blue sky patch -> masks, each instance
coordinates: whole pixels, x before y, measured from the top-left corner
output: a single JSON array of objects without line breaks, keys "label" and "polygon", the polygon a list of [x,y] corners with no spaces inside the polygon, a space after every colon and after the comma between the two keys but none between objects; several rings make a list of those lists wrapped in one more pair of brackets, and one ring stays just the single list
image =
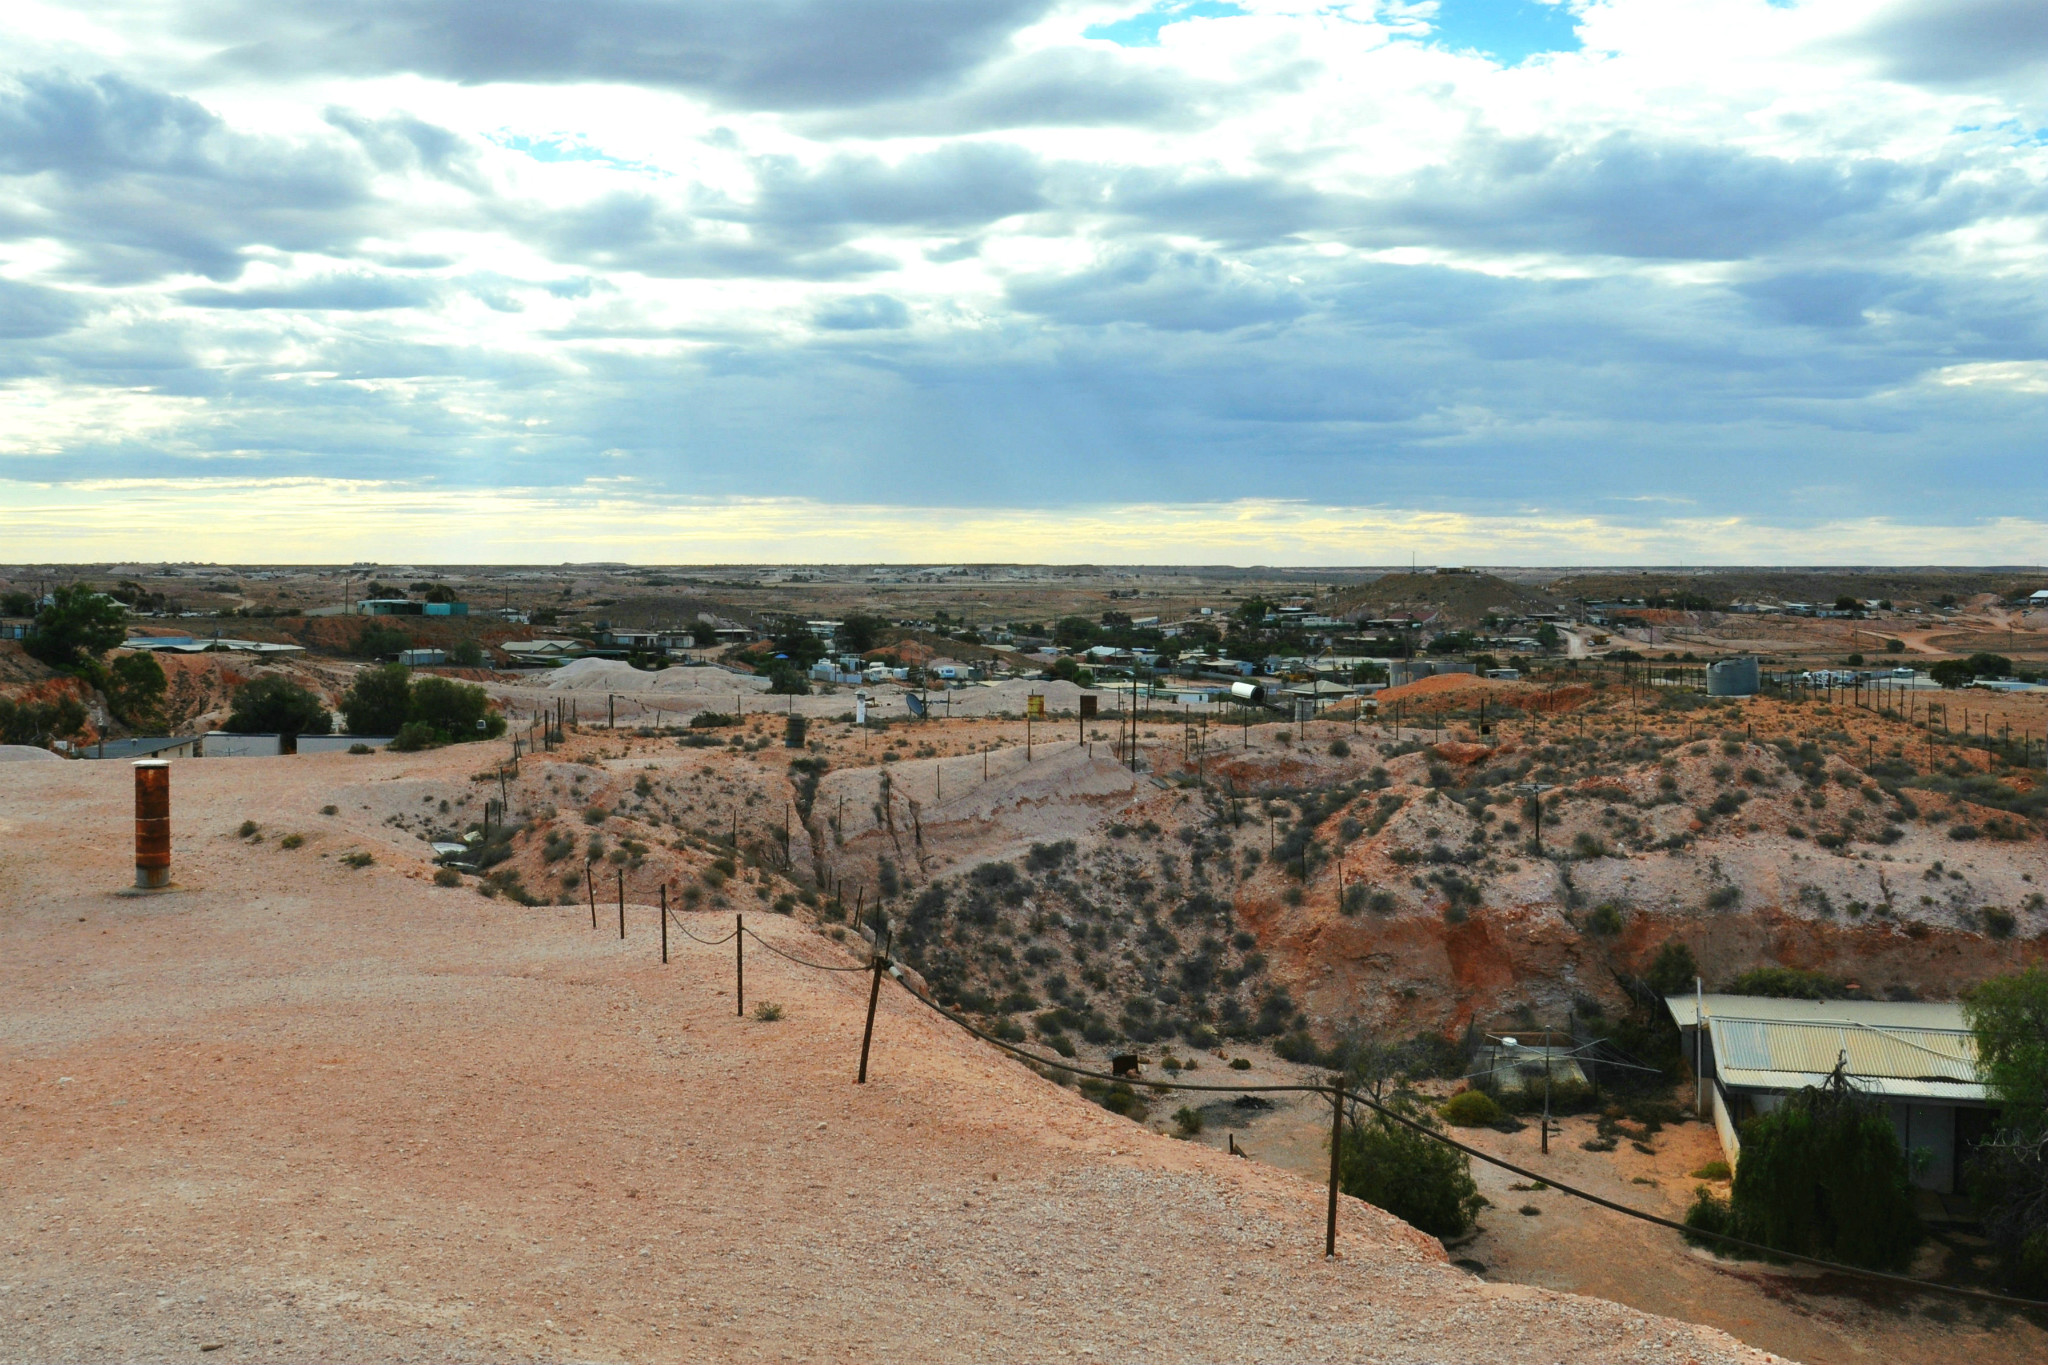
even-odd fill
[{"label": "blue sky patch", "polygon": [[490,139],[498,144],[544,163],[589,162],[621,169],[641,169],[640,164],[622,161],[584,143],[561,138],[533,138],[522,135],[498,134]]},{"label": "blue sky patch", "polygon": [[1123,47],[1158,46],[1160,29],[1167,25],[1191,19],[1241,16],[1248,12],[1237,5],[1223,0],[1180,0],[1180,3],[1160,3],[1143,12],[1110,23],[1092,26],[1084,31],[1084,37],[1111,41]]},{"label": "blue sky patch", "polygon": [[1576,16],[1566,3],[1547,3],[1543,0],[1440,0],[1433,26],[1436,40],[1443,46],[1458,50],[1475,50],[1492,56],[1504,65],[1513,66],[1538,53],[1578,51],[1582,45],[1576,31]]}]

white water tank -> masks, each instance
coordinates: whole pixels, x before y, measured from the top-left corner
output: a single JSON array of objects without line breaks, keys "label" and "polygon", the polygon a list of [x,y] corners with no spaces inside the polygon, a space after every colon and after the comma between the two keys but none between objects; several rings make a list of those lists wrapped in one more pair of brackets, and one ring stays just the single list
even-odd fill
[{"label": "white water tank", "polygon": [[1716,661],[1708,665],[1706,672],[1707,693],[1711,696],[1736,697],[1755,695],[1759,689],[1759,670],[1757,657],[1747,656]]}]

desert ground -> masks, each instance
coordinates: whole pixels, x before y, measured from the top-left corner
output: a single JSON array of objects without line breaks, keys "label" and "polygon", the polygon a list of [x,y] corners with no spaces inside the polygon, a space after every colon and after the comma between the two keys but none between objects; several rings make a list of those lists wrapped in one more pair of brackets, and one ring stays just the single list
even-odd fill
[{"label": "desert ground", "polygon": [[[1148,1133],[978,1045],[891,986],[884,991],[869,1085],[852,1084],[866,976],[808,971],[749,943],[747,998],[781,1005],[780,1021],[736,1016],[731,952],[678,941],[663,967],[652,908],[629,903],[624,941],[609,914],[593,932],[583,907],[526,907],[431,883],[418,843],[381,816],[420,788],[466,783],[483,758],[475,750],[184,763],[174,769],[175,892],[129,898],[131,779],[125,764],[14,764],[0,803],[0,1019],[5,1199],[0,1201],[0,1357],[12,1360],[176,1358],[263,1359],[1253,1359],[1733,1361],[1769,1358],[1723,1334],[1593,1299],[1476,1279],[1407,1225],[1345,1199],[1337,1260],[1321,1259],[1322,1190],[1289,1173]],[[840,946],[787,917],[757,916],[767,942],[825,964],[858,965]],[[724,916],[688,913],[692,930],[713,938]]]}]

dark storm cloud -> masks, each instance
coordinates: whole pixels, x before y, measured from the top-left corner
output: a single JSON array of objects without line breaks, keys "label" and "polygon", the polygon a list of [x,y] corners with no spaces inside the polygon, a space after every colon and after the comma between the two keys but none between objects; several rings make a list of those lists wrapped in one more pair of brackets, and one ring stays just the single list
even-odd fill
[{"label": "dark storm cloud", "polygon": [[1886,74],[1900,80],[1935,86],[1977,86],[2048,66],[2048,7],[2039,0],[1910,0],[1889,10],[1847,45],[1852,50],[1877,58]]},{"label": "dark storm cloud", "polygon": [[433,301],[438,292],[431,282],[407,277],[383,276],[351,271],[269,288],[184,290],[173,297],[190,306],[213,309],[263,309],[373,311],[423,306]]},{"label": "dark storm cloud", "polygon": [[1041,16],[1051,0],[491,0],[360,0],[340,6],[278,0],[216,0],[187,21],[193,34],[223,44],[215,61],[241,71],[281,76],[318,72],[363,76],[405,71],[458,82],[623,83],[687,91],[739,108],[799,110],[853,106],[943,86],[1001,50],[1011,33]]},{"label": "dark storm cloud", "polygon": [[284,250],[345,251],[361,234],[370,197],[361,159],[332,147],[260,139],[236,132],[195,101],[144,87],[115,74],[83,79],[59,72],[24,74],[0,89],[0,178],[11,204],[0,212],[0,240],[42,237],[56,240],[69,252],[68,272],[104,284],[129,284],[185,271],[221,280],[238,276],[248,250],[262,245]]},{"label": "dark storm cloud", "polygon": [[1012,279],[1006,291],[1012,306],[1069,324],[1088,325],[1131,323],[1166,331],[1225,331],[1286,320],[1302,314],[1307,304],[1288,286],[1232,267],[1212,256],[1132,246],[1086,270],[1069,274],[1041,274]]}]

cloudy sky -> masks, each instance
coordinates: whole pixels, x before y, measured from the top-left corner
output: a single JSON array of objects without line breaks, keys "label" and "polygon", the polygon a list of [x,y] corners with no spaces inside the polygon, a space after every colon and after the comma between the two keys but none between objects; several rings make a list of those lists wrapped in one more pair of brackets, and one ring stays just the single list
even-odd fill
[{"label": "cloudy sky", "polygon": [[2048,7],[2039,0],[605,0],[11,0],[0,17],[0,559],[1118,560],[1267,562],[2040,562],[2048,554]]}]

